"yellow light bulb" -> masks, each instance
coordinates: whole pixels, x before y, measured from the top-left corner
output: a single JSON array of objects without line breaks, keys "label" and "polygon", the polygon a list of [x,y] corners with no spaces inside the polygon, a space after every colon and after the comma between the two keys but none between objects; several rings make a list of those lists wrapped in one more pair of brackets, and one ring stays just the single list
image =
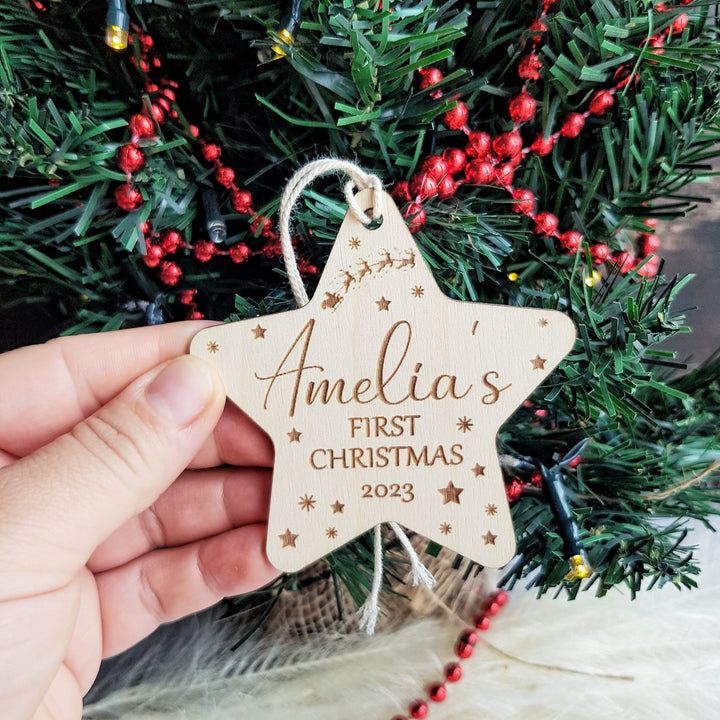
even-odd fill
[{"label": "yellow light bulb", "polygon": [[[284,28],[277,34],[286,45],[290,46],[294,45],[295,40],[293,36],[290,31]],[[287,55],[286,51],[278,45],[276,45],[271,48],[278,58],[283,57]]]},{"label": "yellow light bulb", "polygon": [[106,44],[113,49],[118,50],[123,50],[127,48],[128,42],[128,31],[116,25],[111,25],[106,28],[105,39]]},{"label": "yellow light bulb", "polygon": [[592,573],[592,569],[583,553],[572,556],[569,560],[570,570],[567,574],[564,579],[569,581],[570,580],[581,579],[589,577]]},{"label": "yellow light bulb", "polygon": [[507,278],[512,282],[516,282],[517,281],[519,277],[518,273],[514,272],[511,272],[507,274]]}]

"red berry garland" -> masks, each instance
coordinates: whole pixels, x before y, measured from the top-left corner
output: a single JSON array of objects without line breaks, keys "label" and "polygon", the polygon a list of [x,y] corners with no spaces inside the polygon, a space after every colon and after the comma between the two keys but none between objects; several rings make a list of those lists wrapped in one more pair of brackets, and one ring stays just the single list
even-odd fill
[{"label": "red berry garland", "polygon": [[[177,83],[164,77],[155,83],[148,77],[151,70],[159,70],[163,64],[155,49],[151,36],[135,26],[129,40],[139,46],[139,57],[133,55],[129,59],[143,75],[144,89],[151,99],[149,111],[133,114],[128,122],[129,142],[119,147],[116,154],[117,165],[126,175],[126,182],[117,187],[114,193],[117,206],[127,212],[137,211],[143,204],[142,194],[133,184],[132,174],[142,169],[147,161],[141,145],[150,143],[157,134],[156,127],[179,117],[173,106],[176,96]],[[160,281],[170,287],[176,286],[183,277],[182,268],[175,262],[165,259],[181,250],[191,251],[196,260],[206,264],[216,256],[227,256],[235,264],[244,262],[255,255],[276,259],[282,253],[271,219],[259,217],[251,223],[251,230],[267,241],[261,249],[254,252],[243,242],[236,243],[226,250],[208,240],[200,240],[193,245],[187,243],[176,228],[168,228],[159,233],[154,231],[150,222],[144,222],[141,228],[146,250],[143,260],[148,267],[158,268]],[[236,212],[249,216],[254,215],[252,194],[235,184],[235,170],[221,162],[222,150],[220,144],[199,139],[200,153],[205,161],[214,164],[214,176],[219,186],[230,191],[230,204]],[[186,318],[197,319],[204,316],[197,310],[196,289],[179,291],[177,298],[179,303],[188,308]],[[299,271],[305,275],[317,274],[317,268],[302,258],[298,262]],[[200,134],[196,127],[188,126],[189,136],[197,140]],[[429,72],[428,79],[433,83],[437,81],[437,73]],[[448,183],[444,183],[443,197],[447,197]],[[438,179],[446,175],[444,171],[437,174]]]},{"label": "red berry garland", "polygon": [[[449,685],[459,682],[463,678],[464,674],[461,662],[456,660],[445,665],[442,680],[430,682],[426,687],[427,699],[417,698],[410,702],[408,706],[408,715],[397,714],[393,716],[391,720],[408,720],[408,718],[426,718],[432,714],[432,703],[444,702],[451,692]],[[460,661],[470,658],[479,639],[477,631],[487,631],[490,627],[490,617],[497,614],[501,607],[505,605],[508,599],[508,593],[503,590],[494,590],[485,600],[482,605],[482,612],[475,617],[474,623],[475,627],[466,629],[461,632],[455,644],[454,652]]]},{"label": "red berry garland", "polygon": [[[577,253],[582,245],[582,235],[575,230],[559,231],[558,219],[551,213],[543,211],[535,213],[535,195],[529,190],[513,187],[515,172],[527,154],[543,157],[551,153],[558,138],[575,139],[583,132],[588,116],[604,116],[615,105],[615,93],[630,81],[633,71],[628,64],[615,71],[615,86],[593,92],[585,112],[570,111],[564,118],[559,130],[551,134],[537,133],[530,146],[524,149],[519,127],[534,117],[538,103],[528,90],[530,81],[539,80],[542,63],[536,51],[548,27],[544,21],[549,10],[557,0],[544,0],[542,13],[528,25],[529,48],[518,63],[518,75],[524,82],[520,92],[509,100],[508,112],[515,128],[492,138],[484,131],[470,129],[467,124],[469,113],[467,106],[461,101],[442,115],[442,122],[449,130],[461,130],[468,136],[464,150],[448,147],[439,155],[428,156],[420,164],[420,172],[408,181],[399,181],[391,193],[399,205],[409,203],[403,214],[408,219],[410,232],[416,232],[424,226],[426,215],[420,204],[437,195],[442,200],[453,197],[459,185],[465,183],[482,186],[493,185],[505,188],[513,197],[512,211],[530,217],[535,233],[542,238],[554,238],[555,249],[566,254]],[[657,271],[658,261],[653,257],[639,268],[639,260],[622,253],[611,255],[608,245],[597,242],[590,247],[591,262],[598,265],[612,260],[620,273],[638,267],[639,275],[652,276]],[[645,41],[654,54],[662,53],[667,36],[683,32],[688,24],[687,15],[679,15],[671,26]],[[438,68],[422,68],[419,72],[421,89],[429,89],[444,78]],[[644,239],[644,233],[638,240],[638,251],[646,257],[658,249],[659,242]],[[661,12],[672,9],[659,2],[654,9]],[[461,179],[455,178],[462,171],[465,176]],[[441,97],[439,90],[430,97]],[[680,0],[686,5],[692,0]]]}]

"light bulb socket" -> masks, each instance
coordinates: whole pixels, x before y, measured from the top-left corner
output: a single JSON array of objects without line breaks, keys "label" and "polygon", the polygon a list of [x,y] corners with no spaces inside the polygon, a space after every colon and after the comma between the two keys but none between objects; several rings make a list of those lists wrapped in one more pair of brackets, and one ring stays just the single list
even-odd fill
[{"label": "light bulb socket", "polygon": [[114,50],[123,50],[127,48],[130,19],[127,10],[125,0],[109,0],[106,21],[105,43]]}]

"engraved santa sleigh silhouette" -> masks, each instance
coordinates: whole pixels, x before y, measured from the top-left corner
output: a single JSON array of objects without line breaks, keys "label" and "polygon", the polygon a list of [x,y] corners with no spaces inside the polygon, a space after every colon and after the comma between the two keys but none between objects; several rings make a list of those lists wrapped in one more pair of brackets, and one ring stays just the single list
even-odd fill
[{"label": "engraved santa sleigh silhouette", "polygon": [[[194,338],[191,352],[217,365],[230,398],[271,435],[276,449],[267,543],[268,558],[280,570],[297,571],[377,524],[393,520],[485,566],[503,566],[514,554],[515,538],[495,444],[497,430],[510,415],[571,349],[575,339],[574,324],[561,312],[456,301],[442,295],[391,197],[381,194],[383,225],[371,231],[348,213],[343,222],[313,299],[300,309],[205,329]],[[371,202],[370,189],[357,195],[363,208]]]}]

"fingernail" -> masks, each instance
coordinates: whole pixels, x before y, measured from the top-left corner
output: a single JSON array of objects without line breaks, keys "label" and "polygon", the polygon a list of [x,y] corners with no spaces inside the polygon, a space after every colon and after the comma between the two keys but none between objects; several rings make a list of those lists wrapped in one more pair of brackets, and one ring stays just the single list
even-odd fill
[{"label": "fingernail", "polygon": [[210,403],[213,393],[213,384],[209,367],[203,361],[190,356],[184,356],[171,362],[161,372],[146,388],[146,398],[149,405],[162,417],[182,427],[187,425],[197,418]]}]

